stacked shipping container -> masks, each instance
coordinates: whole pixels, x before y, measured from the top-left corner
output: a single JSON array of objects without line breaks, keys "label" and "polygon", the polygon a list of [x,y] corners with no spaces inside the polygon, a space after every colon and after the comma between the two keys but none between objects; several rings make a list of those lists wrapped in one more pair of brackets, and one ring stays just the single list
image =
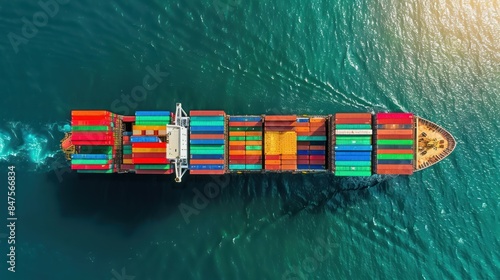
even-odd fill
[{"label": "stacked shipping container", "polygon": [[115,171],[114,159],[116,154],[115,137],[115,133],[114,129],[118,124],[118,119],[116,115],[108,111],[92,111],[76,110],[71,112],[72,136],[72,142],[77,148],[78,153],[72,155],[71,165],[71,169],[76,170],[81,173],[111,173]]},{"label": "stacked shipping container", "polygon": [[377,139],[377,159],[376,174],[396,174],[411,175],[413,172],[414,148],[414,116],[410,113],[378,113],[376,116],[377,131],[376,135]]},{"label": "stacked shipping container", "polygon": [[372,127],[372,115],[368,113],[337,113],[335,116],[335,142],[334,157],[335,163],[334,167],[336,176],[372,176],[372,167],[372,136],[373,132]]},{"label": "stacked shipping container", "polygon": [[209,111],[197,110],[195,111],[190,111],[190,163],[189,161],[190,174],[225,174],[225,111]]},{"label": "stacked shipping container", "polygon": [[258,116],[229,116],[229,170],[244,170],[248,171],[255,170],[262,170],[262,135],[263,137],[262,128],[262,117]]},{"label": "stacked shipping container", "polygon": [[[132,128],[133,135],[129,138],[132,145],[132,162],[137,174],[169,174],[173,173],[170,163],[166,156],[167,143],[166,142],[166,125],[170,123],[171,119],[169,111],[137,111],[135,114],[135,124]],[[124,156],[125,154],[125,147],[124,149]]]},{"label": "stacked shipping container", "polygon": [[297,169],[297,134],[295,131],[295,127],[297,123],[295,114],[288,116],[265,116],[265,120],[264,124],[265,130],[264,135],[265,151],[265,170],[275,170],[292,171]]},{"label": "stacked shipping container", "polygon": [[309,118],[297,118],[295,130],[297,134],[297,168],[300,170],[326,170],[326,139],[327,141],[326,117],[313,117]]}]

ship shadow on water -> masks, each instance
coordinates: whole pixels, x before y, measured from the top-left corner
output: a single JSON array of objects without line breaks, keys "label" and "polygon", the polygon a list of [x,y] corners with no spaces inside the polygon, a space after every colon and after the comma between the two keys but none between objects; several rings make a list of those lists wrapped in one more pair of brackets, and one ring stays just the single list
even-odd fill
[{"label": "ship shadow on water", "polygon": [[242,211],[247,211],[252,204],[261,200],[269,199],[280,205],[271,207],[278,208],[278,213],[268,220],[267,226],[284,218],[291,218],[305,211],[312,214],[319,214],[328,211],[333,213],[340,209],[354,205],[361,200],[368,200],[371,196],[370,191],[376,189],[383,193],[392,177],[375,175],[367,178],[348,178],[336,177],[331,174],[228,174],[220,177],[204,176],[185,176],[183,183],[175,183],[173,175],[97,174],[79,174],[75,172],[65,174],[61,182],[53,171],[46,174],[55,189],[61,215],[68,218],[91,218],[104,225],[114,225],[123,230],[124,234],[131,234],[144,223],[151,220],[160,220],[170,215],[181,215],[179,205],[183,204],[192,205],[194,195],[193,188],[203,193],[207,185],[214,185],[214,182],[226,182],[219,195],[211,199],[223,205],[228,201],[243,200]]}]

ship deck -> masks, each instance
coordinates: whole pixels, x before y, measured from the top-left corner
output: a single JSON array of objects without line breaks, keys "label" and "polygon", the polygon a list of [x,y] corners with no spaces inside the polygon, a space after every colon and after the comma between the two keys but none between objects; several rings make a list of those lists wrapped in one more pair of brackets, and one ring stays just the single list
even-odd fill
[{"label": "ship deck", "polygon": [[430,167],[443,159],[452,153],[456,145],[456,142],[453,136],[447,131],[438,125],[419,116],[416,121],[416,127],[417,131],[416,135],[417,145],[415,153],[416,158],[415,165],[415,171],[421,170]]}]

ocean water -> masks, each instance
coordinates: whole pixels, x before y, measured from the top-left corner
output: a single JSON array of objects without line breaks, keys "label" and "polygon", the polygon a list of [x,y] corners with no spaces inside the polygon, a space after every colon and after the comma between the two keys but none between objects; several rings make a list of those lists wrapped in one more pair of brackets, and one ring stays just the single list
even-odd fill
[{"label": "ocean water", "polygon": [[[7,187],[0,190],[0,255],[0,279],[113,279],[118,280],[205,279],[500,279],[500,191],[499,187],[500,90],[500,8],[498,0],[430,1],[344,1],[244,1],[240,0],[184,1],[154,0],[134,1],[42,0],[42,6],[35,1],[20,0],[0,3],[1,67],[0,173],[4,187],[7,183],[7,166],[16,166],[16,273],[8,272]],[[329,175],[234,175],[222,177],[187,177],[182,184],[175,184],[172,177],[154,176],[101,175],[79,176],[69,171],[58,146],[72,109],[109,109],[121,114],[131,114],[136,110],[173,110],[177,101],[187,109],[222,109],[231,114],[326,114],[340,112],[408,111],[438,123],[456,136],[458,147],[448,159],[412,176],[373,176],[369,178],[339,178]],[[139,91],[146,75],[157,71],[156,79],[146,81],[152,90]],[[207,188],[214,197],[204,201],[196,195]]]}]

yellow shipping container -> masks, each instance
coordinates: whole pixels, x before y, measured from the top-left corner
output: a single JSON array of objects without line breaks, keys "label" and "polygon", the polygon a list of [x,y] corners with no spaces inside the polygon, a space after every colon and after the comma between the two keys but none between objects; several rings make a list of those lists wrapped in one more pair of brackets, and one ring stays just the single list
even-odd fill
[{"label": "yellow shipping container", "polygon": [[265,132],[265,145],[264,147],[265,155],[277,155],[281,154],[280,143],[280,132],[273,132],[269,131],[271,132]]},{"label": "yellow shipping container", "polygon": [[131,159],[123,159],[123,164],[133,164],[133,160]]},{"label": "yellow shipping container", "polygon": [[280,136],[280,140],[281,154],[288,155],[295,155],[297,152],[297,133],[294,131],[289,131],[285,132],[282,132]]}]

